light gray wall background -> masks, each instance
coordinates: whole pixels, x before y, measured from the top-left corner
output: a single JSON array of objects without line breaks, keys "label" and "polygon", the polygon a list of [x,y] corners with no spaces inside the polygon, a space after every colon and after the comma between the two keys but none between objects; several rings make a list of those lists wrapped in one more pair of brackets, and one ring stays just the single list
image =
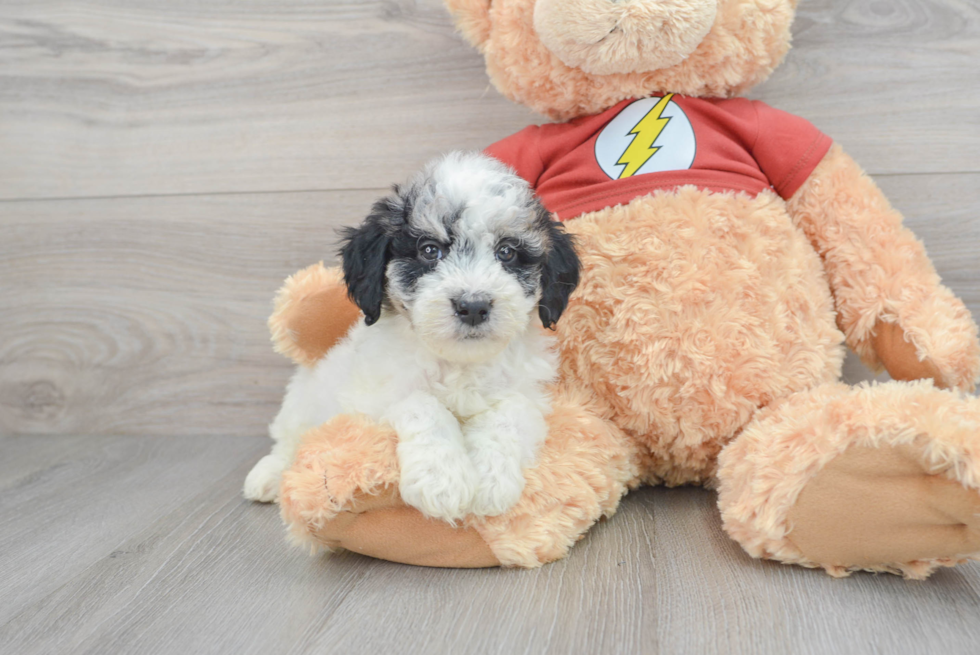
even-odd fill
[{"label": "light gray wall background", "polygon": [[[336,227],[361,220],[372,200],[429,158],[452,148],[481,148],[539,119],[489,88],[481,57],[460,40],[439,0],[240,0],[223,2],[122,0],[4,0],[0,6],[0,434],[258,435],[273,416],[290,369],[287,361],[271,352],[265,323],[273,294],[285,276],[313,262],[334,259]],[[803,0],[795,27],[795,48],[775,76],[751,95],[805,117],[839,141],[878,181],[924,241],[945,281],[980,315],[980,7],[974,0]],[[850,362],[848,378],[868,377],[859,364]]]}]

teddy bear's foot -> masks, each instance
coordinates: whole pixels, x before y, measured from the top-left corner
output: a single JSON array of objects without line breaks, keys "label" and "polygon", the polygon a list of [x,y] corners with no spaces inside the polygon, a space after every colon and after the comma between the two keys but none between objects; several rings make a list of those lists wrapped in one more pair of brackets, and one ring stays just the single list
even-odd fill
[{"label": "teddy bear's foot", "polygon": [[399,475],[395,433],[359,417],[341,416],[307,434],[294,465],[283,476],[280,497],[281,512],[294,542],[317,548],[344,549],[387,560],[415,565],[469,568],[503,565],[533,567],[561,558],[595,521],[614,512],[628,484],[636,477],[636,462],[624,434],[582,409],[580,403],[556,403],[549,424],[549,436],[534,466],[526,471],[527,480],[523,494],[515,506],[498,517],[469,517],[457,526],[424,516],[415,508],[405,505],[398,493]]},{"label": "teddy bear's foot", "polygon": [[360,310],[347,296],[347,289],[343,282],[343,275],[339,268],[325,268],[321,262],[300,271],[288,278],[276,296],[274,310],[268,321],[275,350],[301,365],[312,366],[345,335],[361,316]]},{"label": "teddy bear's foot", "polygon": [[455,527],[445,522],[424,517],[418,510],[405,504],[398,493],[399,471],[396,450],[397,438],[393,430],[354,416],[340,416],[305,435],[293,466],[284,473],[280,494],[281,513],[294,543],[309,547],[312,551],[344,549],[377,558],[416,565],[470,568],[495,566],[499,563],[479,533],[471,527]]},{"label": "teddy bear's foot", "polygon": [[892,383],[854,388],[841,384],[824,386],[799,394],[763,412],[721,455],[719,473],[719,502],[726,531],[752,555],[824,569],[833,576],[844,576],[855,570],[890,571],[921,580],[937,568],[980,557],[980,399],[934,388],[931,382]]},{"label": "teddy bear's foot", "polygon": [[942,474],[942,464],[936,465],[929,456],[928,439],[899,446],[853,446],[828,464],[806,484],[788,515],[788,523],[792,528],[788,538],[809,560],[846,567],[872,568],[884,566],[916,574],[930,570],[930,560],[936,563],[955,563],[966,556],[980,553],[980,495],[976,490]]}]

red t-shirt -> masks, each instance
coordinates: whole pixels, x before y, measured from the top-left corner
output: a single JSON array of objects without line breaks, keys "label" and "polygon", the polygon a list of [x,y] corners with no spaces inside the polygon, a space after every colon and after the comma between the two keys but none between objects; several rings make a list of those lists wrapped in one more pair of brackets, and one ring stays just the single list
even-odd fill
[{"label": "red t-shirt", "polygon": [[563,220],[623,203],[657,190],[693,185],[711,191],[743,191],[755,195],[770,187],[786,200],[800,187],[827,152],[833,142],[806,120],[748,99],[702,99],[670,94],[665,96],[624,101],[598,115],[576,119],[567,123],[531,126],[486,148],[486,152],[509,165],[533,186],[546,208]]}]

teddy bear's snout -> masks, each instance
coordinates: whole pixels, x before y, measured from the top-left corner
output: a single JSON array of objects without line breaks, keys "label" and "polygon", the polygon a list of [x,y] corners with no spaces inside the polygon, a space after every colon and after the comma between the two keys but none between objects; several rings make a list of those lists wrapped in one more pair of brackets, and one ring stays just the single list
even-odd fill
[{"label": "teddy bear's snout", "polygon": [[537,0],[534,11],[534,27],[543,45],[569,66],[579,68],[590,74],[601,75],[650,71],[670,67],[685,60],[704,39],[714,23],[719,0]]}]

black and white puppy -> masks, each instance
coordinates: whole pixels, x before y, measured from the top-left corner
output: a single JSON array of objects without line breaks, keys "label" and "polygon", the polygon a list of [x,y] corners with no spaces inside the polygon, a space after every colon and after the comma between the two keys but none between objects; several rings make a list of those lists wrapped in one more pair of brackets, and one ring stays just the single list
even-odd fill
[{"label": "black and white puppy", "polygon": [[468,514],[497,516],[518,502],[524,487],[523,469],[533,463],[546,434],[545,416],[551,411],[546,386],[557,374],[555,339],[540,328],[553,326],[564,310],[579,277],[579,263],[571,239],[538,202],[528,184],[496,160],[481,154],[456,152],[431,163],[408,183],[377,202],[362,226],[345,230],[342,254],[344,275],[350,296],[363,312],[365,318],[313,368],[300,367],[290,382],[281,411],[269,429],[275,444],[271,453],[257,464],[245,481],[244,496],[257,500],[275,500],[282,471],[291,464],[303,433],[341,413],[359,413],[392,426],[397,434],[401,498],[428,516],[454,521]]}]

